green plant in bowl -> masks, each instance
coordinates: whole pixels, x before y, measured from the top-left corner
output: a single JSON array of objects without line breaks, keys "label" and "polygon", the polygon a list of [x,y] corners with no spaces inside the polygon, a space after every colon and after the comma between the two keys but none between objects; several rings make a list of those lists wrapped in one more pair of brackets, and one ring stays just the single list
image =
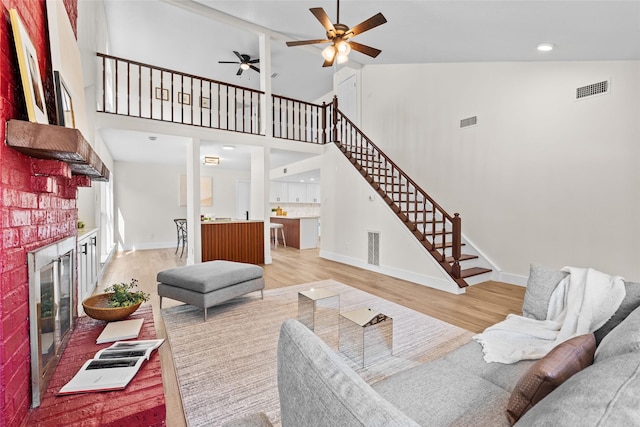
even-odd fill
[{"label": "green plant in bowl", "polygon": [[131,282],[114,284],[106,288],[105,292],[110,294],[108,301],[108,305],[113,308],[118,307],[129,307],[149,300],[150,295],[140,290],[132,291],[137,287],[138,279],[131,279]]}]

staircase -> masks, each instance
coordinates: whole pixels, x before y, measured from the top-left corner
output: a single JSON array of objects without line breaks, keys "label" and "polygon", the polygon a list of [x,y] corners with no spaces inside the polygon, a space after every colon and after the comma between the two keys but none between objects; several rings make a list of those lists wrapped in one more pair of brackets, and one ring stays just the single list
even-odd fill
[{"label": "staircase", "polygon": [[[101,95],[98,99],[98,112],[128,116],[260,136],[264,136],[266,126],[271,126],[271,137],[315,144],[324,144],[332,141],[362,175],[424,247],[461,288],[469,285],[470,278],[487,273],[492,269],[474,265],[474,260],[481,260],[470,247],[466,254],[461,251],[466,245],[461,232],[461,219],[459,214],[450,215],[356,127],[338,108],[337,98],[330,104],[319,105],[276,95],[267,100],[264,92],[108,55],[97,53],[101,67],[98,84],[102,86]],[[272,123],[265,123],[260,106],[265,103],[271,108]]]},{"label": "staircase", "polygon": [[332,118],[331,138],[333,142],[388,205],[415,237],[461,288],[468,286],[467,280],[472,277],[491,272],[489,268],[473,266],[464,269],[462,265],[478,259],[478,255],[462,252],[462,248],[467,245],[463,242],[461,230],[461,218],[457,212],[452,217],[368,138],[338,109],[337,99],[335,96],[330,109]]}]

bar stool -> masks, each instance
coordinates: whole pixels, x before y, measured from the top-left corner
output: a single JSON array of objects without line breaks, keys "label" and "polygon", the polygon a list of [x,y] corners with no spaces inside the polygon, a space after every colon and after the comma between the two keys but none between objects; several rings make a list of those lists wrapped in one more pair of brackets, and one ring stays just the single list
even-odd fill
[{"label": "bar stool", "polygon": [[273,236],[276,248],[278,245],[278,238],[277,233],[278,229],[280,229],[284,247],[286,248],[286,241],[284,231],[284,226],[283,224],[275,223],[270,223],[270,228],[273,232]]},{"label": "bar stool", "polygon": [[174,223],[176,224],[177,232],[177,245],[175,253],[176,255],[181,243],[182,245],[182,249],[180,257],[182,257],[184,252],[185,245],[187,244],[187,220],[181,218],[179,219],[174,219]]}]

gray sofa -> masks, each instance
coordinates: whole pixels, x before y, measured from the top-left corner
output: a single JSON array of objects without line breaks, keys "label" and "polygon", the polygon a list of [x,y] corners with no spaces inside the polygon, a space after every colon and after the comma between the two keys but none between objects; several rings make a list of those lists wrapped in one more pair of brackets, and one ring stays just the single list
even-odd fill
[{"label": "gray sofa", "polygon": [[[278,383],[282,426],[443,426],[447,425],[474,426],[508,426],[514,422],[519,426],[621,426],[640,425],[640,307],[640,284],[626,283],[627,296],[613,318],[593,334],[578,337],[557,348],[540,361],[523,361],[510,365],[484,362],[480,345],[472,341],[441,358],[396,374],[370,386],[345,364],[339,356],[315,335],[296,320],[290,319],[283,323],[278,344]],[[532,265],[522,313],[530,317],[545,316],[550,291],[566,273]],[[558,362],[569,366],[566,371],[557,367]],[[513,415],[513,406],[525,412]],[[522,405],[523,395],[531,400]]]}]

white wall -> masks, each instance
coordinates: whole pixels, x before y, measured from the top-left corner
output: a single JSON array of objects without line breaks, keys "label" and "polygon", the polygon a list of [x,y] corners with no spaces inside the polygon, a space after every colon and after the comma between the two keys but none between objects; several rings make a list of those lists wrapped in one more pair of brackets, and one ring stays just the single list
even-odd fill
[{"label": "white wall", "polygon": [[[553,267],[568,265],[595,268],[608,273],[624,275],[628,280],[640,280],[640,140],[640,62],[564,62],[524,63],[493,63],[367,66],[362,71],[362,130],[450,213],[460,212],[463,222],[463,233],[500,267],[504,278],[526,277],[530,263],[539,263]],[[611,93],[575,101],[575,88],[611,79]],[[459,129],[460,119],[478,115],[478,126]]]},{"label": "white wall", "polygon": [[[148,249],[176,246],[176,230],[173,218],[186,218],[186,206],[179,206],[179,176],[186,174],[186,166],[159,164],[116,162],[114,168],[114,186],[116,213],[116,240],[120,249]],[[200,174],[213,177],[213,207],[201,207],[201,213],[210,213],[220,217],[235,217],[235,196],[236,180],[249,180],[249,172],[244,172],[219,170],[215,171],[203,167]]]},{"label": "white wall", "polygon": [[[456,293],[463,292],[442,271],[440,267],[375,191],[338,149],[331,143],[326,148],[323,158],[321,207],[322,235],[320,256],[403,279]],[[368,256],[368,235],[370,231],[380,233],[379,267],[367,264]]]}]

